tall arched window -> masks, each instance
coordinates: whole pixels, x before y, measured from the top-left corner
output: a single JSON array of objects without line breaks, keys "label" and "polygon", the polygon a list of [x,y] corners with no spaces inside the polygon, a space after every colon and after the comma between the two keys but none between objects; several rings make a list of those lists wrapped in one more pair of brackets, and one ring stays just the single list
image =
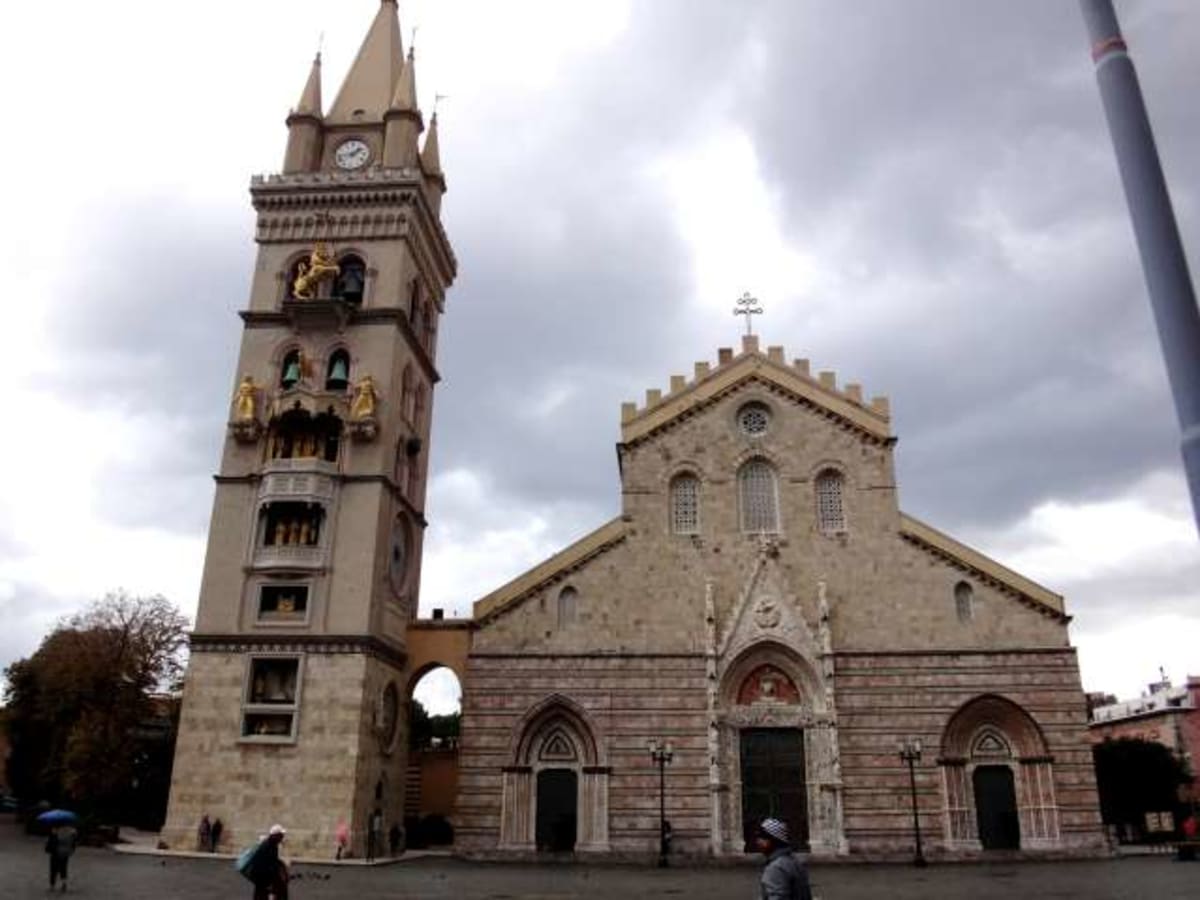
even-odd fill
[{"label": "tall arched window", "polygon": [[412,424],[419,429],[425,413],[426,401],[426,390],[424,385],[418,385],[415,389]]},{"label": "tall arched window", "polygon": [[414,387],[413,381],[414,377],[411,365],[406,365],[402,378],[401,409],[402,415],[411,422],[412,416],[413,391]]},{"label": "tall arched window", "polygon": [[676,534],[699,534],[699,507],[700,485],[699,479],[694,474],[684,473],[673,479],[670,486],[670,501],[671,531]]},{"label": "tall arched window", "polygon": [[974,614],[973,591],[971,585],[964,581],[958,583],[954,589],[956,612],[958,620],[964,623],[971,621]]},{"label": "tall arched window", "polygon": [[560,627],[573,623],[577,620],[578,592],[573,586],[566,586],[559,592],[557,605],[558,623]]},{"label": "tall arched window", "polygon": [[761,459],[754,459],[742,466],[738,474],[742,531],[750,533],[774,533],[779,531],[776,472],[769,463]]},{"label": "tall arched window", "polygon": [[338,260],[339,272],[335,279],[333,286],[333,297],[348,303],[361,304],[365,293],[366,267],[365,263],[358,255],[348,254]]},{"label": "tall arched window", "polygon": [[825,469],[816,479],[816,503],[818,528],[824,534],[834,534],[844,532],[846,528],[843,500],[844,479],[840,472]]}]

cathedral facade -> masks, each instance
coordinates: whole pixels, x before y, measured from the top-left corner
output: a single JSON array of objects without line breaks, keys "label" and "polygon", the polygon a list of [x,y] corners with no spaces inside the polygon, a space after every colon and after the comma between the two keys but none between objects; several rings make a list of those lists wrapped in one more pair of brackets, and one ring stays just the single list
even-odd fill
[{"label": "cathedral facade", "polygon": [[578,853],[636,859],[659,851],[661,816],[670,822],[672,853],[740,856],[754,823],[768,814],[784,818],[817,857],[883,858],[912,852],[915,816],[929,855],[955,858],[1004,849],[1050,854],[1097,853],[1103,845],[1079,673],[1063,598],[899,510],[889,404],[750,337],[620,411],[621,515],[477,602],[469,620],[419,620],[417,607],[437,329],[457,264],[438,217],[445,186],[435,118],[426,125],[416,100],[414,60],[403,55],[395,0],[384,0],[333,107],[323,109],[319,59],[291,116],[283,172],[252,182],[258,249],[215,501],[163,841],[188,847],[201,816],[222,819],[231,848],[282,820],[298,855],[327,855],[344,820],[356,855],[366,851],[370,821],[400,822],[405,807],[407,701],[418,678],[440,663],[456,671],[464,688],[455,849],[476,856]]},{"label": "cathedral facade", "polygon": [[[1096,852],[1102,841],[1082,690],[1062,598],[898,509],[889,405],[885,397],[864,401],[860,385],[838,386],[834,372],[809,373],[809,363],[748,335],[737,353],[729,348],[623,410],[619,445],[622,514],[476,604],[465,679],[458,842],[463,851],[532,853],[560,848],[628,855],[651,852],[658,842],[660,789],[652,748],[672,746],[663,793],[674,849],[723,856],[743,853],[755,823],[769,814],[786,819],[817,856],[887,857],[913,852],[913,795],[927,851],[935,856],[960,857],[1001,849],[1060,854]],[[911,782],[901,749],[920,751]]]}]

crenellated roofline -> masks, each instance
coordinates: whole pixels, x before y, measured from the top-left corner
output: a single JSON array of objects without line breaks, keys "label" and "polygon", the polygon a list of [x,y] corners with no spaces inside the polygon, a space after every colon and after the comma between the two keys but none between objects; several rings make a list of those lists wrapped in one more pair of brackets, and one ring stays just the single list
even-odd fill
[{"label": "crenellated roofline", "polygon": [[890,404],[886,397],[878,396],[865,403],[861,384],[851,383],[839,390],[835,371],[822,371],[812,378],[809,359],[796,359],[788,366],[783,346],[769,346],[765,354],[760,351],[757,335],[743,336],[741,353],[735,356],[731,348],[719,348],[716,367],[705,361],[695,363],[693,380],[689,381],[682,375],[671,375],[669,391],[664,395],[660,389],[648,389],[643,407],[629,401],[621,406],[621,439],[624,444],[634,444],[718,398],[741,382],[751,378],[757,378],[809,403],[867,436],[889,444],[895,440],[890,427]]}]

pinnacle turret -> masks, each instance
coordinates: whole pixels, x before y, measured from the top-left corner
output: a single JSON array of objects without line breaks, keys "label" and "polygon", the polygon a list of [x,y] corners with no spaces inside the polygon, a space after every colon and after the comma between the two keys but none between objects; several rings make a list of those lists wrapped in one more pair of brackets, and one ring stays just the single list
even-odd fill
[{"label": "pinnacle turret", "polygon": [[318,51],[313,61],[309,76],[299,101],[292,114],[313,116],[319,119],[322,115],[321,70],[321,56]]},{"label": "pinnacle turret", "polygon": [[443,190],[445,189],[445,180],[440,161],[440,153],[438,135],[438,118],[435,110],[431,118],[429,128],[421,155],[421,164],[426,176],[440,182]]}]

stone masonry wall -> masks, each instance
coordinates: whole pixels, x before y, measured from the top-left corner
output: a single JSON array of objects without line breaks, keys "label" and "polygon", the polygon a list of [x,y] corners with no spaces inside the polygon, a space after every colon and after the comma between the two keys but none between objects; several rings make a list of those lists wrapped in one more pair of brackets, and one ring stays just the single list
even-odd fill
[{"label": "stone masonry wall", "polygon": [[332,851],[338,810],[349,816],[353,807],[357,761],[363,751],[360,726],[367,658],[356,654],[304,654],[300,712],[296,743],[279,745],[240,741],[242,703],[248,656],[240,653],[194,652],[186,679],[168,816],[161,838],[173,849],[192,849],[200,817],[220,818],[224,825],[223,848],[228,851],[244,848],[277,821],[287,828],[290,854],[325,856]]},{"label": "stone masonry wall", "polygon": [[916,737],[923,743],[923,755],[915,770],[922,832],[929,847],[943,846],[946,835],[944,787],[939,761],[944,730],[952,715],[967,702],[983,694],[997,694],[1016,703],[1032,717],[1044,738],[1051,758],[1063,850],[1098,850],[1103,842],[1090,748],[1086,733],[1086,717],[1074,651],[959,652],[920,654],[841,654],[836,657],[836,682],[847,838],[852,852],[875,856],[911,853],[913,842],[908,770],[898,757],[898,743]]},{"label": "stone masonry wall", "polygon": [[658,852],[658,774],[647,749],[651,740],[670,740],[676,756],[666,771],[667,818],[672,824],[677,850],[694,853],[704,852],[709,843],[710,799],[706,737],[704,659],[685,656],[507,656],[473,655],[468,662],[469,690],[465,690],[456,827],[456,847],[465,853],[494,853],[500,836],[502,768],[512,763],[512,748],[518,738],[522,718],[530,708],[557,693],[582,707],[593,722],[604,765],[612,768],[609,783],[609,841],[611,852],[646,857]]}]

